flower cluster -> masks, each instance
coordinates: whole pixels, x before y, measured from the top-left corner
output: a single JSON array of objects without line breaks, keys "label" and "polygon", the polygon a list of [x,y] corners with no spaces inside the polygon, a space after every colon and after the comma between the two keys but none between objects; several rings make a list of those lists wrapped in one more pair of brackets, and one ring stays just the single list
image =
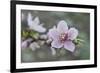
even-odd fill
[{"label": "flower cluster", "polygon": [[[57,26],[53,26],[53,28],[49,29],[48,32],[47,31],[47,29],[43,26],[43,23],[40,23],[39,17],[35,17],[33,21],[33,17],[30,12],[29,14],[28,12],[27,21],[28,25],[28,29],[32,31],[32,33],[28,34],[33,37],[31,38],[32,37],[24,38],[24,40],[22,40],[21,44],[21,48],[24,49],[29,47],[30,48],[34,51],[37,49],[35,48],[40,48],[41,45],[46,44],[50,44],[49,47],[50,45],[51,49],[53,55],[56,54],[55,48],[60,49],[58,48],[63,48],[71,52],[74,52],[76,44],[75,46],[75,44],[74,40],[77,38],[78,34],[79,34],[77,29],[73,27],[72,28],[68,28],[68,25],[66,21],[62,20],[58,22]],[[46,33],[47,32],[47,33],[48,34],[43,34]],[[24,15],[23,16],[24,18]]]}]

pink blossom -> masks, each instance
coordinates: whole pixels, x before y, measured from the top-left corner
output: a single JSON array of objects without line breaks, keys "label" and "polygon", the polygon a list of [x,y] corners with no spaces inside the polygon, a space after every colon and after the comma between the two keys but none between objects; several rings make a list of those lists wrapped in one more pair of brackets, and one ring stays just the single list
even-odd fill
[{"label": "pink blossom", "polygon": [[73,42],[74,38],[75,40],[78,35],[78,30],[76,28],[72,28],[68,29],[67,23],[63,20],[62,20],[60,21],[59,22],[56,29],[56,27],[55,27],[49,30],[48,34],[49,38],[52,38],[53,42],[52,40],[51,46],[55,48],[62,48],[62,47],[66,49],[67,50],[71,51],[72,53],[75,49],[75,44]]}]

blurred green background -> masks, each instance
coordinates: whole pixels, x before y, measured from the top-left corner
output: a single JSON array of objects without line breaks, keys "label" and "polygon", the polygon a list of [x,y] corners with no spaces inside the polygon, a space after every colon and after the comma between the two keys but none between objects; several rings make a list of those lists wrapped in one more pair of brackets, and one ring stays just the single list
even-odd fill
[{"label": "blurred green background", "polygon": [[26,21],[28,13],[31,13],[33,17],[39,16],[38,17],[40,18],[40,22],[43,22],[44,23],[44,27],[48,28],[46,29],[48,30],[54,26],[55,25],[57,25],[60,20],[65,20],[68,24],[69,27],[74,27],[78,29],[79,31],[79,35],[78,37],[82,39],[83,41],[84,39],[84,41],[81,46],[75,48],[77,49],[72,53],[64,49],[59,50],[61,51],[57,50],[57,54],[56,55],[52,55],[51,52],[50,47],[49,47],[46,45],[40,46],[42,47],[34,51],[32,51],[32,50],[28,48],[23,50],[21,50],[21,61],[24,62],[38,62],[57,61],[78,60],[85,60],[90,59],[90,14],[88,13],[84,13],[68,12],[63,12],[49,11],[45,11],[29,10],[21,10],[21,13],[25,14],[24,15],[24,19],[25,20],[21,21],[21,27],[22,25],[21,29],[23,30],[27,28],[28,28],[27,21]]}]

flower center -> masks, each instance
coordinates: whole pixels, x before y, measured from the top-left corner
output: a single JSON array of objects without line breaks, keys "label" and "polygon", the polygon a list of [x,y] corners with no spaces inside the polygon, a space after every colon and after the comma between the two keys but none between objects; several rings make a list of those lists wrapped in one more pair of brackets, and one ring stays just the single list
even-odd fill
[{"label": "flower center", "polygon": [[67,40],[68,36],[66,33],[62,33],[59,37],[61,42],[63,43],[64,42]]}]

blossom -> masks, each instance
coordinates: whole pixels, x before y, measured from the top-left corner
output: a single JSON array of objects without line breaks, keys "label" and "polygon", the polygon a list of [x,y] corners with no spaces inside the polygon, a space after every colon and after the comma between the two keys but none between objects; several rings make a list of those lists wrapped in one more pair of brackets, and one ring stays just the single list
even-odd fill
[{"label": "blossom", "polygon": [[69,29],[68,28],[67,23],[63,20],[61,20],[61,22],[60,20],[58,24],[56,29],[56,27],[53,27],[53,28],[49,30],[48,34],[49,38],[52,38],[53,42],[52,40],[51,46],[55,48],[60,48],[64,47],[65,49],[71,51],[72,53],[75,49],[75,44],[73,42],[74,38],[75,40],[78,35],[78,30],[77,29],[73,27]]},{"label": "blossom", "polygon": [[28,47],[28,44],[33,40],[30,38],[28,39],[27,39],[21,42],[21,48],[24,49]]},{"label": "blossom", "polygon": [[40,33],[44,33],[46,30],[47,29],[43,27],[43,22],[41,25],[40,22],[39,17],[35,17],[33,21],[33,17],[32,17],[31,13],[28,13],[28,17],[27,20],[29,28],[30,29],[31,29]]},{"label": "blossom", "polygon": [[38,48],[40,48],[39,44],[35,42],[34,42],[30,44],[29,47],[32,51],[34,51]]}]

